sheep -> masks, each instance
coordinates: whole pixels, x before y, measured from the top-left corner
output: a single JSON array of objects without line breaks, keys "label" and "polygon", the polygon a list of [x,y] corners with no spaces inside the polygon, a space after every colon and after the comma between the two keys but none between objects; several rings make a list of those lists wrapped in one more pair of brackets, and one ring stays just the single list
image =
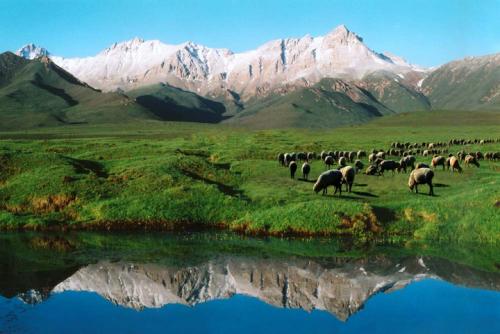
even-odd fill
[{"label": "sheep", "polygon": [[289,166],[290,162],[293,161],[292,157],[289,153],[285,153],[284,156],[284,164],[285,166]]},{"label": "sheep", "polygon": [[384,159],[380,158],[376,158],[374,162],[373,163],[373,164],[378,166],[383,160],[384,162]]},{"label": "sheep", "polygon": [[361,150],[357,152],[357,158],[360,159],[361,159],[367,156],[366,152],[362,150]]},{"label": "sheep", "polygon": [[430,154],[429,151],[430,150],[424,150],[422,154],[422,156],[426,157],[427,156]]},{"label": "sheep", "polygon": [[343,167],[347,165],[347,159],[344,157],[340,157],[338,161],[338,165],[341,167]]},{"label": "sheep", "polygon": [[389,170],[394,174],[395,170],[399,170],[400,166],[401,165],[397,162],[393,160],[384,160],[380,162],[379,166],[380,168],[379,173],[383,175],[384,173],[384,171]]},{"label": "sheep", "polygon": [[294,179],[296,170],[297,170],[297,163],[294,161],[293,161],[289,164],[290,174],[291,178]]},{"label": "sheep", "polygon": [[341,197],[342,188],[341,190],[342,181],[343,177],[341,171],[335,170],[328,170],[330,171],[323,172],[318,178],[316,182],[313,187],[313,192],[317,193],[323,189],[323,195],[326,195],[328,186],[334,186],[335,190],[334,194],[336,194],[338,190]]},{"label": "sheep", "polygon": [[374,165],[369,165],[371,166],[368,166],[365,172],[366,175],[376,175],[378,172],[378,166]]},{"label": "sheep", "polygon": [[407,172],[406,159],[404,156],[403,158],[401,158],[399,162],[400,166],[398,170],[398,172],[404,171],[405,174]]},{"label": "sheep", "polygon": [[435,168],[440,165],[441,165],[444,171],[445,168],[445,161],[446,161],[444,157],[442,156],[436,156],[432,158],[431,164],[432,168],[436,169]]},{"label": "sheep", "polygon": [[457,172],[462,172],[462,169],[459,164],[459,160],[454,156],[453,156],[449,158],[449,166],[452,172],[455,170],[459,171]]},{"label": "sheep", "polygon": [[342,183],[346,184],[346,191],[351,192],[355,176],[355,170],[353,167],[349,166],[346,166],[340,169],[340,170],[342,174]]},{"label": "sheep", "polygon": [[416,160],[414,156],[412,155],[407,155],[405,158],[405,166],[407,167],[411,167],[413,170],[415,166],[414,165]]},{"label": "sheep", "polygon": [[478,151],[475,153],[475,156],[478,161],[479,160],[484,159],[484,156],[482,152]]},{"label": "sheep", "polygon": [[328,155],[324,160],[325,166],[326,164],[327,168],[329,168],[334,164],[334,160],[332,156]]},{"label": "sheep", "polygon": [[429,165],[428,165],[424,163],[420,162],[415,165],[415,169],[428,168],[429,168]]},{"label": "sheep", "polygon": [[320,155],[322,161],[323,159],[323,162],[328,155],[328,153],[324,151],[322,151]]},{"label": "sheep", "polygon": [[353,162],[357,155],[356,152],[350,151],[348,157],[350,162]]},{"label": "sheep", "polygon": [[364,165],[361,160],[355,160],[354,165],[357,173],[364,168]]},{"label": "sheep", "polygon": [[432,180],[434,176],[434,172],[429,168],[420,168],[412,171],[409,178],[408,185],[412,192],[414,188],[416,193],[418,193],[418,185],[421,184],[428,184],[430,189],[429,193],[430,197],[434,195],[433,188]]},{"label": "sheep", "polygon": [[475,156],[468,154],[465,158],[465,165],[467,166],[474,165],[479,168],[480,166],[480,165]]},{"label": "sheep", "polygon": [[306,161],[307,159],[307,154],[303,152],[299,152],[298,154],[297,152],[297,160],[300,161]]},{"label": "sheep", "polygon": [[368,157],[369,162],[371,163],[375,160],[376,156],[376,155],[375,153],[371,153]]},{"label": "sheep", "polygon": [[381,151],[377,153],[376,154],[376,158],[386,159],[385,158],[386,155],[385,152]]},{"label": "sheep", "polygon": [[285,154],[283,153],[279,153],[278,156],[278,161],[279,165],[284,166],[285,166]]},{"label": "sheep", "polygon": [[308,175],[309,175],[311,169],[310,165],[306,162],[304,162],[302,166],[302,169],[303,179],[306,180],[308,179]]},{"label": "sheep", "polygon": [[314,152],[308,152],[307,155],[307,160],[310,161],[314,160],[316,157],[316,153]]}]

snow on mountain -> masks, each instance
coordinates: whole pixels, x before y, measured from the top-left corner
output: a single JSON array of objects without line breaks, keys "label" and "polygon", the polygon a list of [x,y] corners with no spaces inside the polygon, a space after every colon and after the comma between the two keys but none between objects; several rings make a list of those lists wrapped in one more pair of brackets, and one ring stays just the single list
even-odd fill
[{"label": "snow on mountain", "polygon": [[212,300],[229,298],[234,295],[240,294],[254,297],[271,305],[288,308],[299,308],[310,311],[314,309],[325,310],[344,320],[359,310],[370,297],[379,292],[396,290],[421,279],[435,277],[424,268],[418,267],[412,262],[410,264],[413,269],[403,271],[397,267],[387,268],[387,273],[379,274],[370,263],[364,263],[365,267],[349,263],[333,268],[325,268],[311,261],[297,261],[286,263],[270,260],[228,259],[220,261],[211,261],[194,266],[180,267],[155,264],[136,264],[121,262],[112,263],[105,261],[83,267],[70,277],[56,286],[51,292],[58,293],[69,291],[87,291],[96,293],[116,304],[140,310],[146,308],[159,308],[169,304],[194,305]]},{"label": "snow on mountain", "polygon": [[227,49],[213,49],[190,42],[177,45],[168,45],[157,40],[145,41],[138,38],[128,41],[114,44],[94,57],[74,58],[51,57],[54,62],[81,80],[97,88],[107,91],[119,89],[127,90],[161,82],[166,83],[204,95],[222,95],[229,90],[236,92],[244,99],[257,95],[264,95],[285,84],[311,85],[326,77],[350,79],[360,79],[366,74],[381,70],[402,74],[420,69],[395,56],[379,54],[366,46],[362,38],[341,25],[324,36],[281,39],[268,42],[257,49],[241,53],[234,53]]},{"label": "snow on mountain", "polygon": [[44,48],[42,47],[38,47],[34,44],[32,43],[24,46],[18,50],[17,50],[15,54],[22,57],[26,59],[30,59],[31,60],[37,58],[41,56],[49,56],[49,52]]}]

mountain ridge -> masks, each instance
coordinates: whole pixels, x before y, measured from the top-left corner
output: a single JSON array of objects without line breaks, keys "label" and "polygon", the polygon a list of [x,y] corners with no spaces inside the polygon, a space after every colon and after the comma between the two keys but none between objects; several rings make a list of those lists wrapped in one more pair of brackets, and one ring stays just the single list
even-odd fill
[{"label": "mountain ridge", "polygon": [[411,71],[421,73],[426,72],[422,68],[408,63],[401,58],[390,54],[377,53],[365,45],[360,36],[341,25],[323,36],[313,37],[307,35],[297,38],[284,38],[269,41],[253,50],[237,53],[221,48],[211,48],[191,42],[187,42],[176,45],[165,44],[157,40],[146,41],[137,37],[131,40],[113,44],[93,57],[77,58],[66,58],[50,55],[53,61],[80,79],[97,88],[107,91],[119,89],[128,90],[162,82],[206,96],[220,95],[227,89],[239,94],[243,100],[272,91],[284,83],[313,84],[326,77],[349,79],[361,79],[365,74],[380,70],[405,73]]}]

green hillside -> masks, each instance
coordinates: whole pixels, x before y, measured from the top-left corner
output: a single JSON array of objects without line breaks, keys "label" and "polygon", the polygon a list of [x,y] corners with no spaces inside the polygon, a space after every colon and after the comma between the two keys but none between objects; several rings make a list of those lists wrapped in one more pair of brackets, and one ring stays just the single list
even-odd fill
[{"label": "green hillside", "polygon": [[[418,195],[408,190],[409,172],[372,176],[356,174],[352,193],[322,196],[313,192],[313,182],[326,168],[321,160],[312,160],[309,181],[290,178],[289,169],[279,166],[276,157],[278,152],[292,152],[332,150],[388,149],[392,142],[447,142],[453,138],[477,139],[494,137],[499,131],[500,112],[442,112],[430,111],[375,118],[373,122],[331,130],[305,129],[251,131],[222,124],[204,124],[151,121],[120,124],[75,125],[70,127],[44,128],[14,133],[0,132],[0,229],[80,228],[85,229],[154,229],[225,228],[249,233],[317,235],[351,235],[359,239],[375,237],[409,241],[478,242],[500,245],[500,227],[498,223],[500,167],[500,161],[480,160],[480,168],[463,166],[463,173],[455,173],[437,168],[434,172],[435,196],[427,196],[428,187],[423,185]],[[499,141],[483,144],[451,145],[448,152],[495,152],[500,150]],[[417,162],[430,163],[431,157],[416,155]],[[362,163],[368,164],[366,156]]]},{"label": "green hillside", "polygon": [[483,57],[467,58],[462,60],[449,63],[442,66],[433,72],[424,80],[422,88],[429,100],[433,108],[438,109],[461,110],[500,110],[500,53]]},{"label": "green hillside", "polygon": [[156,116],[127,97],[116,93],[103,93],[81,82],[45,57],[30,61],[19,57],[7,52],[0,55],[0,130],[30,128],[44,126],[81,123],[113,123],[119,121],[156,118]]},{"label": "green hillside", "polygon": [[244,110],[227,121],[228,123],[241,125],[253,128],[287,128],[291,127],[314,128],[329,128],[352,124],[359,124],[380,116],[393,114],[394,112],[377,101],[372,95],[356,86],[337,79],[323,79],[319,83],[309,87],[294,89],[289,92],[275,93],[263,99],[249,102]]},{"label": "green hillside", "polygon": [[216,123],[223,120],[226,109],[223,103],[217,102],[200,96],[194,93],[182,90],[172,86],[164,84],[157,84],[148,87],[144,87],[127,92],[128,96],[135,98],[137,103],[148,109],[160,119],[172,121],[188,121],[193,122]]},{"label": "green hillside", "polygon": [[361,86],[371,93],[378,101],[396,112],[405,112],[426,110],[430,109],[431,106],[426,96],[419,92],[402,78],[393,73],[385,72],[375,72],[364,77]]}]

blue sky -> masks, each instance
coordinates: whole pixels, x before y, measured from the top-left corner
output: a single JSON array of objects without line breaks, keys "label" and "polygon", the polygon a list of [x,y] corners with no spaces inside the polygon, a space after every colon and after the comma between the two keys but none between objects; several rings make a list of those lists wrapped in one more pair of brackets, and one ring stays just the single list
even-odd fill
[{"label": "blue sky", "polygon": [[299,37],[308,33],[314,36],[325,34],[339,24],[344,24],[351,30],[361,35],[368,46],[379,52],[388,51],[407,58],[410,62],[426,66],[438,65],[451,60],[468,56],[500,52],[500,0],[395,0],[391,1],[331,0],[145,0],[138,1],[112,0],[0,0],[0,52],[9,50],[14,51],[29,41],[45,47],[54,54],[68,57],[93,55],[117,41],[127,40],[137,36],[146,39],[158,39],[167,43],[179,43],[189,40],[211,47],[227,47],[236,52],[252,49],[271,39],[286,37]]}]

